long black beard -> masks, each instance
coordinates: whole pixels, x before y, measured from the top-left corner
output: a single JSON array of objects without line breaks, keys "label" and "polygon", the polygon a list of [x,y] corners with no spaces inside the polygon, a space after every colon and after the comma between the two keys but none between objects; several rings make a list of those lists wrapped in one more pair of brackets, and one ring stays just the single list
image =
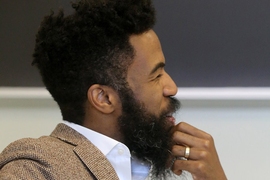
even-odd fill
[{"label": "long black beard", "polygon": [[119,119],[120,130],[124,138],[124,142],[130,150],[139,159],[150,162],[152,166],[152,175],[157,178],[165,178],[167,166],[167,162],[170,157],[170,151],[172,146],[171,135],[170,131],[173,126],[167,122],[166,118],[166,114],[177,111],[180,107],[180,102],[174,98],[168,98],[169,102],[167,107],[158,117],[148,112],[142,103],[138,102],[134,97],[133,92],[129,89],[124,90],[126,91],[121,92],[122,108],[122,115]]}]

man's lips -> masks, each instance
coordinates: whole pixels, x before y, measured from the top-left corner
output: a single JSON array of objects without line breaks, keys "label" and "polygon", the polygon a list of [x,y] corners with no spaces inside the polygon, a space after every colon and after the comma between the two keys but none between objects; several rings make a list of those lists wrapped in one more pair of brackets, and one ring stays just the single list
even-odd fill
[{"label": "man's lips", "polygon": [[167,121],[173,124],[174,126],[176,121],[175,119],[172,114],[173,113],[170,113],[165,116]]}]

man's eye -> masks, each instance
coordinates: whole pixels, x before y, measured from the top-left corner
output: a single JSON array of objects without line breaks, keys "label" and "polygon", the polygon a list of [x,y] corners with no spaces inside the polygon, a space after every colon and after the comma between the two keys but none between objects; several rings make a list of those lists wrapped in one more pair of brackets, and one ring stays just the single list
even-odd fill
[{"label": "man's eye", "polygon": [[158,74],[160,75],[156,76],[156,79],[160,78],[162,75],[163,74]]},{"label": "man's eye", "polygon": [[159,79],[164,75],[162,74],[158,74],[156,77],[155,75],[151,81],[159,81]]}]

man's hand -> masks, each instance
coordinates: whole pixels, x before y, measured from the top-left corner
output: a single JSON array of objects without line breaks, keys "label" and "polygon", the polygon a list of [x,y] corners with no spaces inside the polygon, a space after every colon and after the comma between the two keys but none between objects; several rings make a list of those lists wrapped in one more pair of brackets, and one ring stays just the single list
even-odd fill
[{"label": "man's hand", "polygon": [[[192,174],[194,180],[225,180],[227,179],[219,160],[218,155],[216,151],[213,138],[208,134],[186,123],[182,122],[175,126],[172,130],[173,136],[173,140],[174,144],[172,148],[172,155],[177,158],[172,165],[171,169],[175,174],[180,175],[182,172],[182,170],[186,170]],[[187,161],[176,157],[185,157],[185,152],[186,146],[190,147],[190,153]]]}]

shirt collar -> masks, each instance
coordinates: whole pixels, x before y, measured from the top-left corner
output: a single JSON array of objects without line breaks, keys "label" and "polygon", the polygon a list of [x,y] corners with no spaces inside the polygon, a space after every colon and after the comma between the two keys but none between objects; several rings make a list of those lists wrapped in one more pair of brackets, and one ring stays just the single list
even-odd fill
[{"label": "shirt collar", "polygon": [[[130,159],[131,155],[129,150],[126,146],[126,145],[111,138],[102,134],[82,126],[77,124],[66,121],[64,121],[64,125],[65,124],[72,128],[84,136],[96,146],[108,159],[116,171],[120,179],[131,179],[131,171],[132,173],[132,179],[135,180],[143,180],[147,177],[151,167],[149,163],[138,160],[135,156],[131,158]],[[125,153],[126,159],[123,159],[119,155],[123,152],[118,150],[122,150],[122,148],[126,149]],[[116,161],[115,158],[119,158]],[[123,160],[126,162],[124,164]],[[118,153],[115,152],[118,151]]]},{"label": "shirt collar", "polygon": [[121,143],[109,137],[97,132],[87,128],[71,122],[65,121],[64,120],[64,124],[65,124],[72,128],[84,136],[90,141],[106,156],[117,144]]}]

